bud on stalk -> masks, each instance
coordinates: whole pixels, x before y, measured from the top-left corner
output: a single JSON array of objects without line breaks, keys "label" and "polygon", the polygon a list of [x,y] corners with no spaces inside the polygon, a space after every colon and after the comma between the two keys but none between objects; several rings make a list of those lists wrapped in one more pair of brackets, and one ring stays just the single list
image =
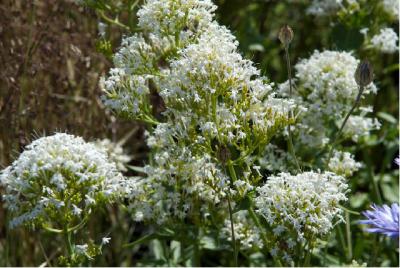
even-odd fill
[{"label": "bud on stalk", "polygon": [[282,27],[279,32],[279,39],[284,46],[286,47],[290,44],[293,39],[294,35],[293,31],[290,26],[286,25]]},{"label": "bud on stalk", "polygon": [[360,87],[362,88],[369,85],[373,80],[374,74],[373,75],[373,70],[371,64],[367,61],[369,60],[363,60],[358,66],[355,73],[355,80]]}]

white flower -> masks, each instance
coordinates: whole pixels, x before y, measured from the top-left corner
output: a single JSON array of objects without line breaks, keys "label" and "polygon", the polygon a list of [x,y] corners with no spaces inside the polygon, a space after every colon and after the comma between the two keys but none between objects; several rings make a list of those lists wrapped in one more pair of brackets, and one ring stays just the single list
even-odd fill
[{"label": "white flower", "polygon": [[98,33],[100,37],[104,38],[106,33],[107,25],[107,24],[100,22],[98,24]]},{"label": "white flower", "polygon": [[[371,131],[375,130],[380,129],[381,124],[380,123],[376,118],[370,118],[363,116],[355,115],[351,115],[346,123],[346,124],[343,129],[343,134],[346,136],[351,137],[352,140],[356,142],[362,137],[364,136],[368,136]],[[343,123],[339,121],[338,123]]]},{"label": "white flower", "polygon": [[313,0],[309,7],[307,9],[307,13],[318,16],[322,16],[330,14],[334,12],[335,12],[342,7],[342,4],[343,0]]},{"label": "white flower", "polygon": [[75,245],[75,250],[78,255],[87,255],[88,247],[88,245],[87,244],[84,244],[80,245]]},{"label": "white flower", "polygon": [[369,28],[362,28],[360,31],[360,33],[364,35],[365,36],[366,36],[369,30]]},{"label": "white flower", "polygon": [[[58,133],[54,135],[37,139],[27,146],[25,150],[12,165],[3,170],[0,174],[0,184],[6,189],[3,198],[8,206],[13,208],[15,217],[11,223],[13,227],[43,217],[43,221],[58,221],[70,215],[72,220],[77,220],[82,213],[90,213],[90,207],[95,205],[98,199],[109,201],[123,193],[123,186],[124,180],[122,176],[117,170],[114,164],[108,161],[106,153],[90,143],[86,143],[82,138],[62,133]],[[111,189],[113,190],[113,196],[105,197],[105,193]],[[68,210],[60,210],[65,204],[69,204]],[[90,195],[90,202],[81,202]]]},{"label": "white flower", "polygon": [[100,140],[97,140],[93,143],[101,149],[106,151],[110,160],[114,162],[119,170],[123,172],[127,171],[126,165],[131,161],[131,157],[123,152],[125,151],[121,145],[121,144],[113,142],[108,139],[104,139]]},{"label": "white flower", "polygon": [[382,2],[384,9],[387,13],[391,15],[395,18],[398,19],[399,15],[399,1],[397,0],[383,0]]},{"label": "white flower", "polygon": [[271,249],[270,252],[271,256],[276,257],[274,256],[278,256],[277,255],[279,251],[280,250],[276,247],[275,247]]},{"label": "white flower", "polygon": [[[263,248],[263,243],[260,232],[258,228],[254,223],[250,217],[247,211],[243,210],[233,214],[234,229],[235,235],[235,239],[239,242],[242,249]],[[231,230],[231,223],[229,219],[225,219],[224,226],[222,230],[222,237],[228,239],[226,240],[231,241],[232,237]]]},{"label": "white flower", "polygon": [[337,174],[348,177],[353,175],[353,173],[363,166],[362,165],[362,164],[354,160],[354,156],[347,152],[334,151],[334,153],[328,164],[329,170]]},{"label": "white flower", "polygon": [[77,216],[78,216],[82,213],[82,209],[81,209],[74,204],[72,205],[73,207],[73,212],[72,213]]},{"label": "white flower", "polygon": [[102,239],[102,243],[100,244],[104,245],[109,244],[109,243],[111,239],[110,237],[103,237]]},{"label": "white flower", "polygon": [[385,28],[380,30],[380,33],[372,37],[371,41],[371,45],[376,49],[381,51],[385,53],[394,53],[398,50],[398,46],[397,42],[398,40],[398,36],[396,32],[391,28]]}]

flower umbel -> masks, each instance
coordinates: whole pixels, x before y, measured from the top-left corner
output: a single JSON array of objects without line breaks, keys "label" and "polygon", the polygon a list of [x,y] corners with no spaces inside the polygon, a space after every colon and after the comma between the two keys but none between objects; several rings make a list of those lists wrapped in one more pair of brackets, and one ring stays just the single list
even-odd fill
[{"label": "flower umbel", "polygon": [[368,219],[359,221],[362,224],[367,224],[373,226],[365,230],[372,233],[379,233],[384,234],[392,238],[399,237],[399,206],[397,203],[393,203],[390,208],[387,204],[381,206],[373,205],[370,207],[374,210],[368,210],[361,213]]},{"label": "flower umbel", "polygon": [[0,185],[5,186],[5,193],[2,198],[14,216],[10,223],[11,228],[27,223],[32,223],[39,226],[49,224],[57,228],[67,225],[76,224],[91,213],[92,209],[99,203],[108,203],[122,191],[123,176],[117,171],[115,164],[108,160],[106,152],[100,149],[93,144],[85,142],[82,138],[62,133],[58,133],[54,135],[40,138],[31,143],[13,164],[0,172]]}]

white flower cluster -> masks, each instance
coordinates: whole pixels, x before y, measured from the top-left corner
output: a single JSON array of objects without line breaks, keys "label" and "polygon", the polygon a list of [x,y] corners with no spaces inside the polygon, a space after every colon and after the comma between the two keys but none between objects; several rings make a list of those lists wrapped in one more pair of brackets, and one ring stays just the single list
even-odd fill
[{"label": "white flower cluster", "polygon": [[364,116],[360,115],[353,115],[351,116],[350,116],[343,129],[343,132],[344,136],[349,137],[355,142],[357,142],[361,137],[365,137],[369,135],[371,131],[380,129],[381,125],[381,123],[375,118],[368,118]]},{"label": "white flower cluster", "polygon": [[399,16],[399,1],[397,0],[383,0],[382,2],[384,10],[389,14],[391,15],[398,20]]},{"label": "white flower cluster", "polygon": [[391,28],[385,28],[381,29],[379,34],[373,36],[371,40],[371,45],[376,49],[385,53],[394,53],[398,51],[399,50],[397,42],[398,42],[398,36],[396,32]]},{"label": "white flower cluster", "polygon": [[2,171],[0,175],[0,183],[5,189],[3,199],[10,210],[15,216],[10,223],[11,228],[29,222],[49,224],[50,223],[63,223],[80,219],[90,213],[91,209],[99,202],[110,201],[121,194],[123,190],[123,177],[117,170],[114,163],[110,163],[104,150],[98,149],[95,145],[85,142],[82,138],[62,133],[57,133],[52,136],[40,138],[32,142],[13,164]]},{"label": "white flower cluster", "polygon": [[270,143],[265,147],[265,151],[262,157],[258,160],[260,164],[263,168],[268,170],[274,173],[281,172],[287,172],[292,168],[296,168],[295,166],[291,167],[290,168],[290,163],[294,163],[294,160],[292,156],[289,152],[282,149],[278,146],[272,143]]},{"label": "white flower cluster", "polygon": [[335,151],[333,155],[328,164],[329,170],[337,174],[345,177],[349,177],[360,168],[362,167],[362,164],[354,160],[354,156],[352,155],[348,152]]},{"label": "white flower cluster", "polygon": [[318,16],[323,16],[334,13],[335,12],[342,7],[342,4],[343,0],[313,0],[309,7],[307,9],[307,13]]},{"label": "white flower cluster", "polygon": [[173,141],[170,133],[164,132],[158,132],[157,137],[153,136],[150,140],[154,138],[163,138],[170,139],[171,144],[155,154],[154,159],[154,165],[149,165],[145,167],[146,177],[131,187],[133,189],[128,197],[132,200],[131,207],[134,213],[134,219],[137,221],[150,220],[155,221],[159,224],[164,223],[174,218],[178,219],[189,218],[198,218],[205,221],[209,215],[209,211],[213,211],[217,207],[223,205],[222,201],[226,194],[228,182],[228,178],[221,170],[218,165],[214,163],[210,155],[204,154],[202,155],[194,153],[197,149],[193,148],[181,147]]},{"label": "white flower cluster", "polygon": [[282,173],[277,176],[269,177],[265,185],[257,189],[259,195],[256,199],[257,212],[265,218],[269,225],[274,239],[271,246],[270,253],[274,256],[281,256],[289,265],[292,261],[294,252],[298,243],[304,244],[307,240],[308,247],[312,248],[314,241],[326,234],[333,228],[335,218],[342,220],[339,202],[347,200],[345,195],[348,187],[344,178],[329,172],[322,173],[310,172],[306,172],[296,175],[292,175],[288,173]]},{"label": "white flower cluster", "polygon": [[127,169],[126,165],[130,162],[132,158],[129,155],[125,154],[123,147],[118,143],[113,142],[108,139],[103,139],[101,140],[97,140],[93,142],[95,145],[101,149],[106,151],[108,156],[109,160],[115,163],[118,170],[122,172],[126,172],[128,170]]},{"label": "white flower cluster", "polygon": [[213,19],[213,13],[216,9],[216,6],[209,0],[177,0],[173,1],[167,0],[148,0],[137,13],[139,19],[138,26],[146,32],[153,34],[156,36],[164,36],[178,38],[179,42],[184,42],[196,35],[200,29],[207,28]]},{"label": "white flower cluster", "polygon": [[[261,236],[260,231],[252,221],[247,210],[242,210],[233,214],[234,230],[236,240],[239,241],[241,249],[244,250],[252,249],[256,248],[260,249],[264,247],[264,244]],[[222,233],[222,237],[231,242],[232,241],[231,228],[231,221],[227,218],[224,223],[224,226],[221,231]]]},{"label": "white flower cluster", "polygon": [[359,10],[360,6],[359,0],[313,0],[307,9],[307,13],[310,14],[317,16],[324,16],[333,15],[340,11],[343,11],[351,14],[358,10]]},{"label": "white flower cluster", "polygon": [[[308,112],[303,112],[300,118],[300,122],[296,127],[298,138],[296,141],[312,148],[323,146],[329,142],[329,125],[333,123],[341,123],[353,104],[359,91],[358,86],[354,78],[355,71],[359,62],[352,54],[347,52],[327,51],[320,52],[316,50],[310,58],[302,60],[295,65],[297,87],[294,93],[298,105],[306,108]],[[366,125],[371,126],[370,121],[376,121],[361,115],[358,122]],[[377,89],[374,84],[370,84],[364,91],[364,95],[371,92],[375,93]],[[288,89],[288,83],[286,82],[279,87],[282,95],[287,95]],[[380,127],[377,123],[374,127]],[[369,130],[375,129],[371,127]]]},{"label": "white flower cluster", "polygon": [[[206,219],[215,210],[214,206],[224,205],[227,191],[240,195],[252,189],[252,180],[259,176],[259,171],[253,164],[252,154],[258,146],[265,145],[278,130],[290,123],[287,112],[294,108],[294,102],[274,97],[271,86],[251,61],[243,59],[237,49],[238,43],[230,31],[213,20],[213,13],[216,7],[209,1],[193,0],[164,0],[160,1],[147,1],[139,11],[139,25],[143,32],[125,39],[120,50],[114,57],[116,67],[110,71],[110,75],[103,83],[106,91],[105,104],[122,114],[156,124],[149,132],[147,138],[148,145],[152,151],[152,158],[149,165],[144,168],[146,178],[130,182],[131,207],[137,220],[152,220],[162,223],[172,218],[177,219],[189,218]],[[231,187],[224,165],[233,158],[241,158],[242,172],[238,177],[244,178]],[[158,99],[165,107],[161,113],[161,118],[155,121],[154,109],[157,105],[150,100]]]},{"label": "white flower cluster", "polygon": [[158,78],[168,74],[169,61],[176,57],[179,49],[194,41],[211,22],[216,6],[209,0],[202,1],[196,0],[150,0],[145,3],[138,12],[139,26],[144,31],[124,39],[120,49],[114,56],[114,66],[111,70],[107,79],[102,79],[101,84],[106,94],[103,98],[105,105],[125,116],[142,119],[148,116],[150,106],[148,94],[160,87],[157,83]]}]

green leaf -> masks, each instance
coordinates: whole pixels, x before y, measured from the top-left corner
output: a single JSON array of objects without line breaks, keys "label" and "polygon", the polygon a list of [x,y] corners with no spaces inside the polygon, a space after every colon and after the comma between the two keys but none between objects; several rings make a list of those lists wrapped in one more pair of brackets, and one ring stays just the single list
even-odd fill
[{"label": "green leaf", "polygon": [[250,207],[252,203],[251,200],[247,197],[246,197],[240,201],[236,206],[233,211],[233,213],[235,213],[242,210],[248,210]]},{"label": "green leaf", "polygon": [[265,50],[264,46],[262,44],[256,43],[255,44],[251,44],[249,47],[250,52],[251,51],[255,51],[264,52]]},{"label": "green leaf", "polygon": [[165,251],[163,247],[163,245],[161,241],[157,239],[156,239],[152,241],[151,246],[152,250],[154,253],[156,259],[158,260],[162,260],[166,261],[167,260],[165,255]]},{"label": "green leaf", "polygon": [[387,113],[383,112],[378,112],[377,115],[379,117],[390,123],[395,124],[397,123],[397,119],[391,115]]},{"label": "green leaf", "polygon": [[144,173],[144,167],[135,166],[129,165],[127,165],[128,168],[132,170],[140,173]]},{"label": "green leaf", "polygon": [[381,186],[381,187],[383,194],[384,198],[390,202],[398,202],[398,198],[399,188],[397,185],[391,185],[382,183]]},{"label": "green leaf", "polygon": [[218,248],[217,245],[215,238],[210,236],[203,236],[202,238],[201,236],[200,244],[201,248],[211,250],[216,250]]},{"label": "green leaf", "polygon": [[181,258],[181,243],[177,241],[171,241],[170,248],[171,248],[173,260],[174,264],[178,264]]},{"label": "green leaf", "polygon": [[137,245],[145,243],[154,239],[157,237],[157,234],[153,233],[154,234],[149,234],[142,237],[138,239],[133,242],[126,244],[123,245],[123,248],[131,248]]},{"label": "green leaf", "polygon": [[359,208],[368,201],[368,197],[369,198],[367,193],[356,193],[356,194],[350,197],[350,204],[352,208]]}]

